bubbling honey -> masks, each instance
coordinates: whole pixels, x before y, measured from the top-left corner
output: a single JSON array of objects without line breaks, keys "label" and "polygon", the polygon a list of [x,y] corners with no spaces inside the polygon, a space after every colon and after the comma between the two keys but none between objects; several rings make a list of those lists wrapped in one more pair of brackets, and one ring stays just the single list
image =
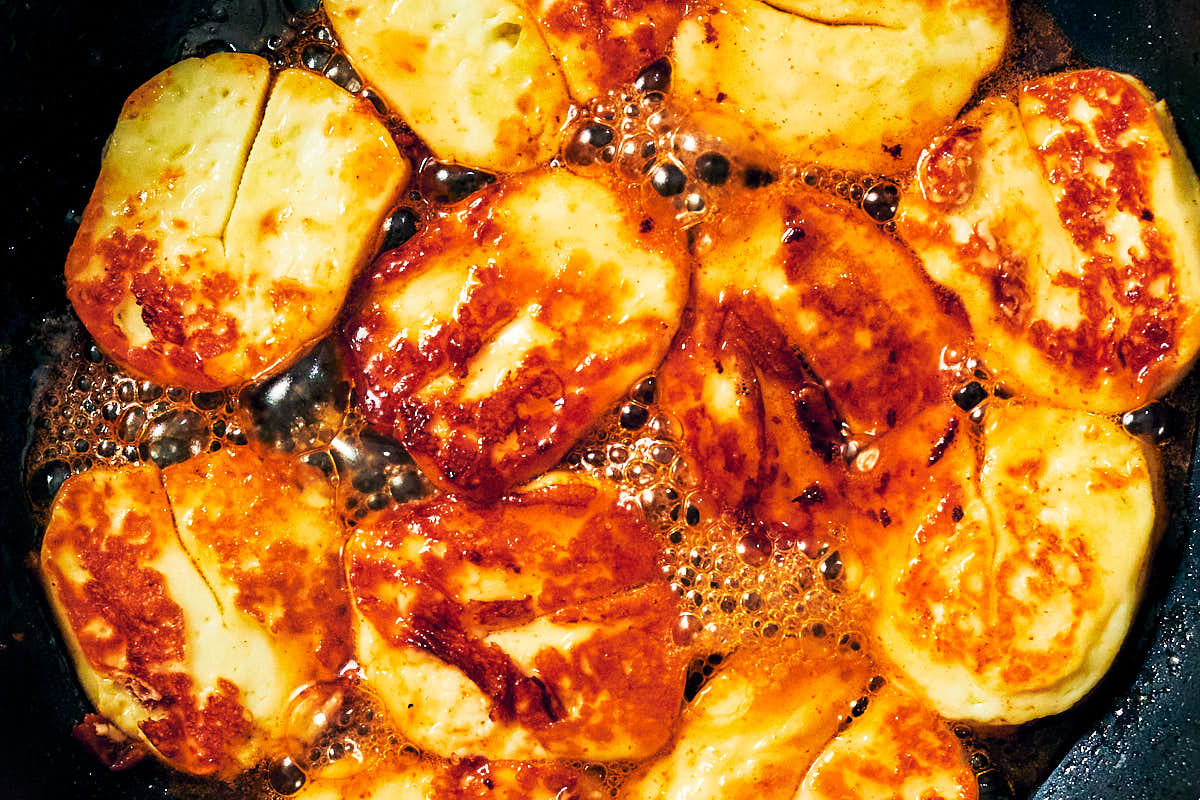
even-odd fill
[{"label": "bubbling honey", "polygon": [[805,635],[838,641],[857,650],[862,646],[861,636],[850,628],[840,595],[844,583],[840,555],[831,543],[782,549],[760,532],[723,511],[717,502],[697,491],[694,471],[679,453],[681,432],[678,423],[654,404],[652,375],[636,384],[626,402],[567,455],[566,464],[617,485],[624,495],[638,503],[649,521],[664,535],[663,575],[685,604],[673,635],[679,645],[700,646],[724,655],[753,640]]}]

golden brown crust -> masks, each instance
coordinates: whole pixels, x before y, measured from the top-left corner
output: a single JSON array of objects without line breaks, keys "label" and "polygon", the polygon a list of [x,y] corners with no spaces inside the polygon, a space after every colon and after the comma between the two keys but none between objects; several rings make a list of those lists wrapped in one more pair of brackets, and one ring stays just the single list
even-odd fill
[{"label": "golden brown crust", "polygon": [[[399,439],[434,481],[479,499],[493,497],[551,467],[636,378],[657,366],[678,320],[688,268],[679,232],[654,223],[641,227],[632,193],[609,193],[605,185],[549,171],[511,178],[479,195],[468,207],[433,222],[406,245],[379,258],[361,284],[358,310],[344,326],[361,410],[374,427]],[[537,226],[509,211],[526,196],[558,198],[564,187],[596,196],[611,219],[583,219],[587,211],[536,210],[557,222],[565,219],[570,231],[529,230]],[[393,309],[418,303],[409,294],[413,282],[462,269],[461,292],[444,295],[448,308],[423,309],[424,319]],[[507,332],[512,336],[503,367],[487,389],[470,389],[466,380],[477,364],[497,362],[496,343]],[[642,248],[638,263],[607,263],[609,246]]]},{"label": "golden brown crust", "polygon": [[353,654],[349,607],[341,559],[342,525],[335,511],[333,490],[319,469],[282,457],[261,457],[248,447],[188,460],[163,470],[163,482],[186,544],[193,553],[207,553],[223,580],[232,586],[235,606],[289,644],[289,669],[316,681],[335,677]]},{"label": "golden brown crust", "polygon": [[563,67],[569,87],[576,100],[584,102],[604,92],[632,82],[641,69],[667,53],[679,22],[687,12],[689,3],[682,0],[543,0],[538,17],[542,30],[553,53]]},{"label": "golden brown crust", "polygon": [[838,411],[856,434],[884,432],[947,397],[959,378],[954,360],[964,358],[971,334],[954,302],[934,289],[909,251],[848,205],[804,188],[781,184],[764,191],[718,221],[712,231],[713,247],[701,256],[701,284],[740,319],[756,351],[751,357],[785,370],[789,361],[810,368],[830,394]]},{"label": "golden brown crust", "polygon": [[703,492],[734,509],[740,509],[756,495],[761,453],[765,445],[760,396],[753,367],[741,342],[723,335],[725,315],[711,301],[703,303],[685,313],[685,320],[657,376],[660,407],[678,421],[683,433],[681,449]]},{"label": "golden brown crust", "polygon": [[919,800],[979,800],[979,788],[962,741],[955,736],[950,726],[922,703],[889,685],[870,696],[866,713],[852,722],[849,729],[839,734],[810,769],[796,800],[866,800],[880,797],[879,790],[891,790],[892,797]]}]

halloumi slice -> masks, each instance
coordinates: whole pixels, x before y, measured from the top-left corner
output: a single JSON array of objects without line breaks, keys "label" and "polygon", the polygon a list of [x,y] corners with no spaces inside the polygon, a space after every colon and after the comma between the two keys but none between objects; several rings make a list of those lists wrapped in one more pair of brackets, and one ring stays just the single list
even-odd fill
[{"label": "halloumi slice", "polygon": [[958,379],[957,364],[966,354],[971,334],[965,322],[934,289],[909,251],[847,204],[804,187],[782,182],[755,194],[704,229],[697,284],[699,294],[716,298],[719,304],[737,315],[755,347],[800,358],[828,390],[840,415],[856,433],[872,435],[889,429],[947,397]]},{"label": "halloumi slice", "polygon": [[115,469],[97,468],[67,480],[56,501],[41,550],[41,569],[47,591],[87,695],[102,716],[176,768],[191,773],[229,775],[254,764],[282,734],[289,697],[302,685],[334,677],[352,654],[349,607],[339,557],[342,538],[331,491],[318,469],[259,457],[246,448],[197,458],[161,472],[151,465]]},{"label": "halloumi slice", "polygon": [[986,100],[925,150],[914,182],[901,201],[897,231],[921,256],[929,275],[958,294],[971,319],[987,365],[1019,395],[1106,414],[1130,410],[1163,394],[1185,374],[1200,347],[1200,187],[1165,108],[1135,78],[1094,68],[1040,78],[1021,88],[1015,102],[1001,96]]},{"label": "halloumi slice", "polygon": [[662,577],[659,546],[636,505],[621,500],[614,487],[580,475],[553,472],[536,483],[485,507],[446,497],[390,510],[365,518],[346,547],[346,567],[356,614],[358,662],[400,731],[423,750],[445,756],[478,755],[493,759],[577,758],[587,760],[638,759],[654,753],[666,740],[681,704],[688,655],[671,641],[681,608]]},{"label": "halloumi slice", "polygon": [[685,710],[670,749],[641,768],[619,794],[622,800],[792,800],[808,769],[849,712],[851,703],[862,694],[870,674],[869,662],[858,653],[839,651],[826,642],[805,640],[769,644],[761,651],[735,653]]},{"label": "halloumi slice", "polygon": [[570,100],[562,74],[525,4],[512,0],[327,0],[323,6],[348,57],[439,158],[495,171],[514,173],[547,163],[557,150],[558,134],[567,120]]},{"label": "halloumi slice", "polygon": [[247,54],[219,54],[176,64],[146,83],[127,100],[106,149],[99,176],[65,265],[68,297],[96,342],[125,369],[159,383],[206,391],[237,384],[286,366],[333,325],[354,276],[375,250],[383,220],[409,173],[408,164],[366,101],[353,97],[327,79],[296,69],[273,76],[265,60]]},{"label": "halloumi slice", "polygon": [[895,173],[911,166],[926,141],[955,117],[970,97],[977,83],[999,63],[1010,31],[1007,4],[1001,0],[908,0],[883,4],[855,0],[723,0],[695,5],[679,28],[673,46],[675,93],[701,128],[721,136],[734,147],[768,151],[790,159],[871,172]]},{"label": "halloumi slice", "polygon": [[657,374],[658,406],[678,422],[682,433],[680,447],[697,486],[708,495],[730,508],[739,509],[757,496],[760,459],[765,443],[761,398],[753,365],[742,343],[723,334],[725,313],[706,299],[685,313],[685,321]]},{"label": "halloumi slice", "polygon": [[979,788],[962,741],[955,736],[949,726],[922,703],[890,683],[869,696],[867,709],[831,741],[809,769],[796,800],[979,800]]},{"label": "halloumi slice", "polygon": [[993,724],[1017,724],[1069,709],[1100,680],[1115,657],[1136,610],[1157,533],[1160,501],[1157,455],[1109,418],[1049,407],[992,402],[978,431],[953,406],[931,409],[904,429],[878,440],[872,469],[865,475],[864,498],[886,485],[886,525],[878,513],[853,525],[850,535],[869,569],[861,591],[875,606],[874,632],[883,653],[921,690],[944,717]]},{"label": "halloumi slice", "polygon": [[690,267],[678,230],[668,230],[638,212],[635,199],[604,184],[554,169],[512,177],[485,192],[469,206],[427,226],[401,249],[378,263],[363,283],[359,308],[344,325],[360,408],[373,426],[400,439],[428,477],[442,487],[479,498],[492,498],[551,467],[635,381],[658,366],[675,332],[686,296]]}]

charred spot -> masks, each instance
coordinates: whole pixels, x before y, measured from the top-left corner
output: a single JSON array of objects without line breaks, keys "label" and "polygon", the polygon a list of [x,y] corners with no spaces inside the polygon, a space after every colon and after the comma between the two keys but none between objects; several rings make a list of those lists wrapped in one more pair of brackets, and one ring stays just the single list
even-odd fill
[{"label": "charred spot", "polygon": [[798,242],[805,237],[805,232],[803,228],[795,227],[788,227],[783,234],[782,240],[783,244],[788,245]]},{"label": "charred spot", "polygon": [[808,436],[811,448],[825,463],[830,463],[840,454],[842,447],[842,427],[827,395],[819,386],[810,383],[793,392],[793,405],[796,419]]},{"label": "charred spot", "polygon": [[88,713],[82,722],[73,727],[72,736],[94,755],[105,767],[114,772],[127,770],[139,763],[146,757],[147,751],[141,743],[128,738],[114,725],[98,714]]},{"label": "charred spot", "polygon": [[1004,258],[990,277],[990,288],[993,301],[1010,322],[1019,323],[1023,311],[1030,300],[1024,276],[1025,263],[1013,258]]},{"label": "charred spot", "polygon": [[927,466],[933,466],[943,457],[947,449],[953,442],[956,436],[959,425],[959,419],[956,417],[952,417],[940,436],[934,443],[927,461]]},{"label": "charred spot", "polygon": [[427,652],[464,673],[493,703],[493,716],[506,721],[518,721],[531,727],[540,727],[558,720],[564,712],[560,701],[541,679],[524,675],[520,669],[504,651],[471,636],[462,628],[459,616],[462,610],[448,601],[432,597],[422,597],[409,621],[407,639],[409,644]]},{"label": "charred spot", "polygon": [[803,507],[809,507],[824,503],[827,499],[827,495],[823,488],[817,483],[813,483],[806,488],[801,494],[793,498],[792,502],[796,503]]}]

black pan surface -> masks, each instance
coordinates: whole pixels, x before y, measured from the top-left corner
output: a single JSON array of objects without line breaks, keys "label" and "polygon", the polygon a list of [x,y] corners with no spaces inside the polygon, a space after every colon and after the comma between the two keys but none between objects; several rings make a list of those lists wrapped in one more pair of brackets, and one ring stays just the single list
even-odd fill
[{"label": "black pan surface", "polygon": [[[0,274],[0,503],[0,800],[158,800],[183,787],[149,763],[124,773],[108,773],[69,736],[71,727],[87,708],[27,561],[38,540],[28,515],[21,475],[21,453],[27,438],[30,377],[37,364],[35,333],[44,320],[67,310],[60,269],[98,168],[100,151],[124,98],[146,79],[180,57],[222,39],[252,51],[297,8],[287,0],[131,0],[47,2],[8,1],[0,4],[0,76],[5,82],[0,186],[4,188],[3,270]],[[1024,730],[1019,740],[999,739],[989,744],[997,768],[985,782],[1002,788],[1001,774],[1014,784],[1017,796],[1057,800],[1197,800],[1200,791],[1200,479],[1180,477],[1172,501],[1176,511],[1161,546],[1142,613],[1112,674],[1079,709]],[[1193,160],[1200,160],[1200,0],[1045,0],[1044,5],[1088,62],[1133,73],[1168,101]],[[1200,381],[1193,379],[1176,396],[1176,403],[1193,408],[1200,402]],[[1175,449],[1192,448],[1192,436],[1179,432]],[[1031,786],[1030,775],[1052,773],[1040,786]]]}]

